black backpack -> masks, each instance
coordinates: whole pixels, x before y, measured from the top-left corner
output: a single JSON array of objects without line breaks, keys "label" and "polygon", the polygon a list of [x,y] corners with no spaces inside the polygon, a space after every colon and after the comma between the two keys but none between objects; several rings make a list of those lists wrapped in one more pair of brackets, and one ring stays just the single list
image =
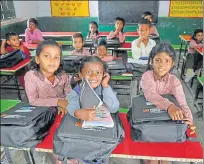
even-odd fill
[{"label": "black backpack", "polygon": [[20,62],[24,59],[25,59],[25,56],[22,51],[19,50],[21,49],[18,49],[10,53],[4,54],[6,55],[1,55],[0,58],[0,69],[3,68],[10,68],[14,66]]}]

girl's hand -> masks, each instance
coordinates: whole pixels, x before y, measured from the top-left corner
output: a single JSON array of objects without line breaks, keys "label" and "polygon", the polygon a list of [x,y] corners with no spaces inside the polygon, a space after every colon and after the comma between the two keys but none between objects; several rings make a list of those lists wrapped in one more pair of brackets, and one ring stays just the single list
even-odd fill
[{"label": "girl's hand", "polygon": [[105,73],[103,79],[101,83],[103,87],[103,88],[107,88],[108,87],[108,83],[110,79],[110,75],[107,73]]},{"label": "girl's hand", "polygon": [[75,117],[81,120],[86,121],[92,121],[101,120],[97,118],[96,117],[96,109],[94,108],[90,108],[86,109],[82,109],[76,110],[74,114],[75,114]]},{"label": "girl's hand", "polygon": [[2,45],[6,46],[5,45],[6,43],[6,39],[2,39]]},{"label": "girl's hand", "polygon": [[190,134],[194,134],[195,132],[196,126],[192,125],[190,125],[187,127],[191,130]]},{"label": "girl's hand", "polygon": [[68,101],[64,99],[59,99],[57,103],[57,107],[58,106],[62,108],[66,108],[68,104]]},{"label": "girl's hand", "polygon": [[191,131],[190,135],[191,134],[194,134],[195,132],[196,126],[193,125],[191,119],[187,117],[188,118],[185,118],[183,119],[184,123],[188,125],[188,127]]},{"label": "girl's hand", "polygon": [[58,114],[62,113],[61,114],[62,117],[68,113],[67,109],[65,108],[58,107]]},{"label": "girl's hand", "polygon": [[170,105],[168,109],[168,113],[170,116],[172,120],[183,120],[184,116],[181,109],[176,106],[177,105],[171,104],[173,105]]}]

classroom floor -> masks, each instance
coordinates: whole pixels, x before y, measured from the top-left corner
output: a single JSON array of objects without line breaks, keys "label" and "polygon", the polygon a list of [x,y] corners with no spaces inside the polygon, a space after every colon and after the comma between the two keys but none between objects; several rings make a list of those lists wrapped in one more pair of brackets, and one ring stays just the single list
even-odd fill
[{"label": "classroom floor", "polygon": [[[189,87],[190,82],[186,84],[186,83],[181,80],[184,90],[187,102],[194,116],[194,122],[197,128],[196,129],[197,134],[203,146],[204,142],[204,137],[203,139],[204,134],[203,125],[203,120],[200,118],[196,117],[196,113],[198,110],[194,105],[193,100],[194,102],[195,89],[197,85],[197,80],[194,80],[194,83],[192,88]],[[141,163],[141,161],[136,159],[129,159],[115,158],[111,158],[109,163],[112,164],[137,164]],[[17,94],[15,90],[11,90],[5,89],[6,90],[1,90],[1,99],[18,99],[17,96]],[[129,100],[129,95],[119,95],[118,97],[120,101],[120,104],[122,108],[128,108],[129,103],[130,99]],[[27,101],[27,99],[24,91],[21,91],[21,93],[23,101]],[[175,69],[174,72],[174,73],[179,79],[180,72]],[[174,164],[179,163],[185,163],[183,162],[173,162]],[[1,83],[3,79],[1,77]],[[16,164],[18,164],[17,162]],[[12,84],[12,81],[11,82]]]}]

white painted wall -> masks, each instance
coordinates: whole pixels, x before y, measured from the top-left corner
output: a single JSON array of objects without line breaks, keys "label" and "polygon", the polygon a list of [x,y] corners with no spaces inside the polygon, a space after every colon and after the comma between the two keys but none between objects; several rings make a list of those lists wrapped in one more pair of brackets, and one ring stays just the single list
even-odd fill
[{"label": "white painted wall", "polygon": [[[17,19],[18,18],[26,19],[32,17],[40,17],[51,16],[51,14],[50,1],[14,1],[14,5],[16,12]],[[170,2],[169,1],[160,1],[159,10],[159,17],[168,17],[169,7]],[[99,13],[98,12],[98,1],[89,1],[90,15],[90,17],[98,17]]]}]

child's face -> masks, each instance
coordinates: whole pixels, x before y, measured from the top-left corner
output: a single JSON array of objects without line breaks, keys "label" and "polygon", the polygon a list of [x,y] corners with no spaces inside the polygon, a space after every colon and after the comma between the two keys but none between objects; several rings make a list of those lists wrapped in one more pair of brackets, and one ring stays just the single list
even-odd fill
[{"label": "child's face", "polygon": [[122,30],[123,26],[124,26],[122,21],[118,20],[115,22],[115,26],[116,30],[120,32]]},{"label": "child's face", "polygon": [[197,33],[195,38],[199,41],[202,41],[203,39],[203,34],[204,33],[201,32]]},{"label": "child's face", "polygon": [[73,47],[77,50],[83,49],[82,48],[84,44],[83,40],[81,40],[83,39],[79,37],[77,38],[73,38]]},{"label": "child's face", "polygon": [[89,29],[91,32],[92,33],[96,33],[97,29],[97,26],[94,24],[89,24]]},{"label": "child's face", "polygon": [[44,73],[53,75],[56,72],[60,65],[60,57],[61,59],[60,52],[60,48],[56,46],[46,46],[46,48],[45,46],[39,56],[36,56],[36,63],[39,64],[40,68],[43,74]]},{"label": "child's face", "polygon": [[148,19],[151,23],[152,21],[152,16],[150,15],[148,15],[144,17],[144,19]]},{"label": "child's face", "polygon": [[157,54],[156,55],[153,60],[153,69],[155,74],[159,77],[164,77],[169,71],[170,73],[170,71],[174,64],[173,60],[166,52],[162,52]]},{"label": "child's face", "polygon": [[7,45],[8,44],[13,47],[18,48],[20,45],[20,41],[18,36],[11,36],[9,40],[7,41]]},{"label": "child's face", "polygon": [[150,31],[150,26],[146,24],[141,24],[140,26],[139,24],[139,29],[138,30],[139,36],[143,38],[143,39],[147,39],[149,37]]},{"label": "child's face", "polygon": [[106,56],[107,52],[107,50],[105,46],[102,45],[98,47],[97,50],[97,55],[100,56]]},{"label": "child's face", "polygon": [[35,23],[31,22],[29,22],[29,26],[28,27],[30,31],[34,31],[36,27]]},{"label": "child's face", "polygon": [[97,88],[101,83],[104,73],[103,64],[99,62],[90,62],[86,64],[85,64],[83,68],[82,67],[82,72],[79,74],[81,78],[86,78],[89,82],[90,84],[93,89]]}]

